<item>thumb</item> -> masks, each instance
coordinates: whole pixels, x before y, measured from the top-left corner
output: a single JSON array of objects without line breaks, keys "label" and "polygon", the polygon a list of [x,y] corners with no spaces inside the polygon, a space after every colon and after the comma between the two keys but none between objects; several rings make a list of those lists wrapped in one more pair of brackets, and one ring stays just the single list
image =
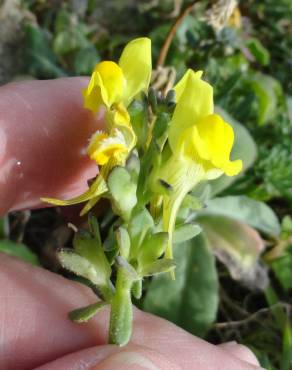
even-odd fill
[{"label": "thumb", "polygon": [[90,137],[96,129],[101,129],[103,124],[102,120],[98,121],[94,115],[83,107],[82,95],[81,91],[88,83],[88,79],[75,77],[43,81],[29,81],[9,84],[0,87],[0,215],[10,210],[40,207],[40,197],[72,198],[87,189],[87,180],[95,176],[97,172],[97,167],[94,162],[89,160],[85,150]]},{"label": "thumb", "polygon": [[82,350],[68,355],[39,367],[34,370],[66,370],[73,369],[94,370],[177,370],[182,370],[182,368],[167,359],[165,356],[154,350],[140,345],[130,344],[123,348],[110,345],[103,345]]}]

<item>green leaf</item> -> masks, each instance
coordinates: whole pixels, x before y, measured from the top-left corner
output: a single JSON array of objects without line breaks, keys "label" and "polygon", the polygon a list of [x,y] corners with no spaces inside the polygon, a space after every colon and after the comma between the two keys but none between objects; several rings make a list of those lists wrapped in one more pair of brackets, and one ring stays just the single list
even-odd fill
[{"label": "green leaf", "polygon": [[208,240],[210,245],[213,249],[215,254],[227,267],[232,277],[237,280],[242,280],[250,286],[254,288],[263,289],[267,287],[268,281],[266,269],[259,264],[259,257],[265,247],[264,242],[256,230],[245,224],[229,217],[214,215],[207,215],[197,218]]},{"label": "green leaf", "polygon": [[129,256],[131,243],[129,235],[127,231],[124,227],[119,227],[116,231],[115,233],[117,242],[118,244],[120,253],[123,258],[127,260]]},{"label": "green leaf", "polygon": [[69,250],[64,249],[58,252],[58,257],[63,268],[75,273],[76,275],[81,276],[87,279],[96,285],[100,285],[104,283],[104,279],[101,277],[93,264],[85,258],[79,255],[73,251],[68,249]]},{"label": "green leaf", "polygon": [[129,219],[132,211],[137,202],[136,192],[137,186],[132,180],[131,176],[125,168],[121,167],[115,167],[111,172],[108,178],[108,187],[113,200],[113,204],[116,212],[127,221]]},{"label": "green leaf", "polygon": [[143,292],[142,287],[143,283],[142,279],[140,279],[138,280],[133,282],[133,283],[132,287],[131,292],[134,298],[136,298],[138,301],[141,297]]},{"label": "green leaf", "polygon": [[236,219],[253,227],[264,233],[275,237],[279,235],[281,229],[278,218],[274,212],[269,206],[262,202],[254,200],[246,196],[228,196],[224,197],[216,198],[207,201],[206,203],[207,207],[203,211],[198,212],[198,216],[203,215],[221,215]]},{"label": "green leaf", "polygon": [[105,302],[100,301],[85,307],[79,308],[72,311],[68,314],[69,319],[74,322],[81,323],[86,322],[99,312],[99,311],[107,305],[107,303]]},{"label": "green leaf", "polygon": [[280,83],[274,78],[270,76],[260,73],[255,73],[250,81],[250,85],[258,100],[258,124],[263,125],[271,121],[275,118],[277,111],[277,107],[279,98],[282,94],[282,89]]},{"label": "green leaf", "polygon": [[287,321],[283,331],[283,348],[281,362],[281,370],[287,370],[291,369],[292,357],[292,326],[291,321],[287,317]]},{"label": "green leaf", "polygon": [[173,235],[173,243],[181,243],[189,240],[193,238],[198,235],[201,231],[201,227],[197,224],[193,224],[189,223],[190,224],[185,224],[181,226],[176,227],[176,228]]},{"label": "green leaf", "polygon": [[[242,159],[243,163],[243,171],[245,171],[252,166],[257,156],[257,150],[255,142],[253,138],[245,127],[228,114],[226,111],[219,107],[216,107],[216,112],[227,122],[233,127],[235,135],[234,145],[232,150],[231,159]],[[232,184],[235,180],[241,176],[241,174],[236,176],[230,177],[223,175],[219,178],[213,181],[207,182],[211,187],[211,195],[213,196],[219,193],[226,188]]]},{"label": "green leaf", "polygon": [[39,263],[37,256],[25,245],[21,243],[17,243],[9,240],[3,239],[5,240],[0,240],[0,251],[19,258],[26,262],[33,263],[31,264],[38,265]]},{"label": "green leaf", "polygon": [[173,260],[164,258],[156,261],[150,264],[143,266],[143,267],[140,272],[140,275],[143,277],[155,275],[172,271],[174,270],[176,266]]},{"label": "green leaf", "polygon": [[143,268],[144,265],[148,265],[156,261],[165,251],[167,246],[168,240],[168,232],[162,232],[154,233],[153,234],[151,230],[147,235],[140,247],[137,259],[139,264],[139,268]]},{"label": "green leaf", "polygon": [[90,44],[79,25],[75,25],[65,29],[57,33],[55,38],[53,42],[53,49],[56,54],[60,56],[82,49],[93,48]]},{"label": "green leaf", "polygon": [[131,336],[132,329],[133,315],[131,297],[131,288],[133,282],[131,278],[129,279],[128,271],[123,268],[118,268],[117,274],[116,285],[116,290],[111,303],[110,327],[109,330],[109,344],[115,344],[121,346],[127,344]]},{"label": "green leaf", "polygon": [[147,233],[150,229],[154,227],[154,222],[150,213],[146,208],[141,208],[143,209],[138,210],[133,214],[129,223],[128,231],[130,236],[131,242],[131,258],[136,258],[139,248],[143,241]]},{"label": "green leaf", "polygon": [[270,62],[270,54],[269,52],[258,39],[254,38],[250,38],[247,42],[247,46],[252,55],[254,56],[257,62],[264,66],[268,65]]},{"label": "green leaf", "polygon": [[292,245],[290,245],[287,249],[284,255],[276,259],[271,262],[271,266],[277,278],[281,284],[283,288],[287,291],[292,288]]},{"label": "green leaf", "polygon": [[30,24],[28,24],[25,29],[26,33],[26,64],[28,73],[39,78],[55,78],[67,76],[67,73],[63,69],[58,66],[57,60],[49,45],[44,33],[41,29]]},{"label": "green leaf", "polygon": [[145,310],[165,318],[169,320],[196,335],[203,335],[216,317],[218,305],[218,279],[216,270],[214,257],[207,244],[206,239],[200,235],[188,242],[175,246],[174,255],[174,261],[176,265],[176,280],[171,280],[167,274],[154,277],[149,286],[143,305]]},{"label": "green leaf", "polygon": [[96,50],[94,46],[88,46],[88,47],[80,49],[76,54],[74,60],[74,70],[75,74],[80,75],[90,75],[96,64],[100,61],[100,57]]},{"label": "green leaf", "polygon": [[73,242],[74,250],[82,257],[86,258],[90,263],[95,270],[97,275],[95,279],[94,283],[98,285],[107,286],[111,273],[111,268],[100,243],[100,240],[96,238],[92,238],[90,234],[84,231],[80,230],[75,234]]}]

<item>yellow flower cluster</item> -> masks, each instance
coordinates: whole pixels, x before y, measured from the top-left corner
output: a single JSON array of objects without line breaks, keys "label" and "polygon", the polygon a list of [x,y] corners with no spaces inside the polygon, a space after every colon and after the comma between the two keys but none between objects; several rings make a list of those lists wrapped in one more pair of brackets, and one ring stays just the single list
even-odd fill
[{"label": "yellow flower cluster", "polygon": [[[176,95],[176,106],[168,130],[168,142],[171,153],[166,162],[162,163],[156,172],[158,178],[171,186],[172,192],[162,195],[163,213],[163,227],[169,234],[169,246],[166,252],[167,257],[172,258],[172,236],[177,212],[185,196],[199,181],[216,179],[223,174],[230,176],[238,175],[242,168],[242,160],[229,160],[234,141],[234,133],[232,127],[218,115],[214,114],[213,99],[213,89],[208,83],[201,79],[203,73],[188,70],[174,88]],[[96,114],[101,108],[105,109],[105,116],[107,124],[106,131],[98,131],[92,136],[87,150],[88,154],[101,168],[100,174],[85,193],[75,198],[65,201],[49,198],[42,200],[57,205],[66,205],[88,201],[81,213],[86,213],[107,191],[106,179],[111,169],[115,166],[124,164],[129,154],[136,145],[136,138],[127,109],[131,102],[143,91],[148,89],[151,76],[151,41],[147,38],[138,38],[127,44],[123,51],[118,64],[111,61],[104,61],[96,65],[87,88],[83,92],[85,107]]]}]

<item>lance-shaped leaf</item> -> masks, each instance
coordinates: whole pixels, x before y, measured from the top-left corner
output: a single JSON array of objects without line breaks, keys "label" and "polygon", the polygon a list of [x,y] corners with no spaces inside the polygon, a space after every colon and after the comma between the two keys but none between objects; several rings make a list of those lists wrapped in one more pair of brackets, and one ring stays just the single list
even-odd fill
[{"label": "lance-shaped leaf", "polygon": [[87,259],[96,271],[96,275],[95,284],[102,286],[108,286],[109,279],[111,274],[111,268],[109,264],[99,240],[95,238],[92,238],[91,234],[84,231],[78,231],[76,234],[73,242],[74,246],[74,250],[81,256]]},{"label": "lance-shaped leaf", "polygon": [[102,301],[100,301],[93,304],[89,305],[88,306],[79,308],[72,311],[68,314],[69,319],[72,321],[80,323],[86,322],[94,316],[103,308],[107,305],[107,303]]},{"label": "lance-shaped leaf", "polygon": [[87,279],[96,285],[100,285],[103,281],[99,274],[94,265],[85,258],[79,255],[71,250],[66,250],[64,249],[58,252],[58,257],[62,266],[66,269],[70,271],[75,273],[76,275],[81,276]]}]

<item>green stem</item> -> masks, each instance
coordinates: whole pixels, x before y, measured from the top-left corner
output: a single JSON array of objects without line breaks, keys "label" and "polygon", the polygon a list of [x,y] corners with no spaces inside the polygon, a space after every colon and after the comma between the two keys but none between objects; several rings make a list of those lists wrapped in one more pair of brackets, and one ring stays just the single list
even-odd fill
[{"label": "green stem", "polygon": [[132,330],[132,321],[133,315],[132,310],[131,293],[132,281],[123,267],[119,267],[117,272],[116,289],[114,296],[111,303],[110,329],[109,330],[109,344],[115,344],[121,346],[127,344],[130,338]]}]

